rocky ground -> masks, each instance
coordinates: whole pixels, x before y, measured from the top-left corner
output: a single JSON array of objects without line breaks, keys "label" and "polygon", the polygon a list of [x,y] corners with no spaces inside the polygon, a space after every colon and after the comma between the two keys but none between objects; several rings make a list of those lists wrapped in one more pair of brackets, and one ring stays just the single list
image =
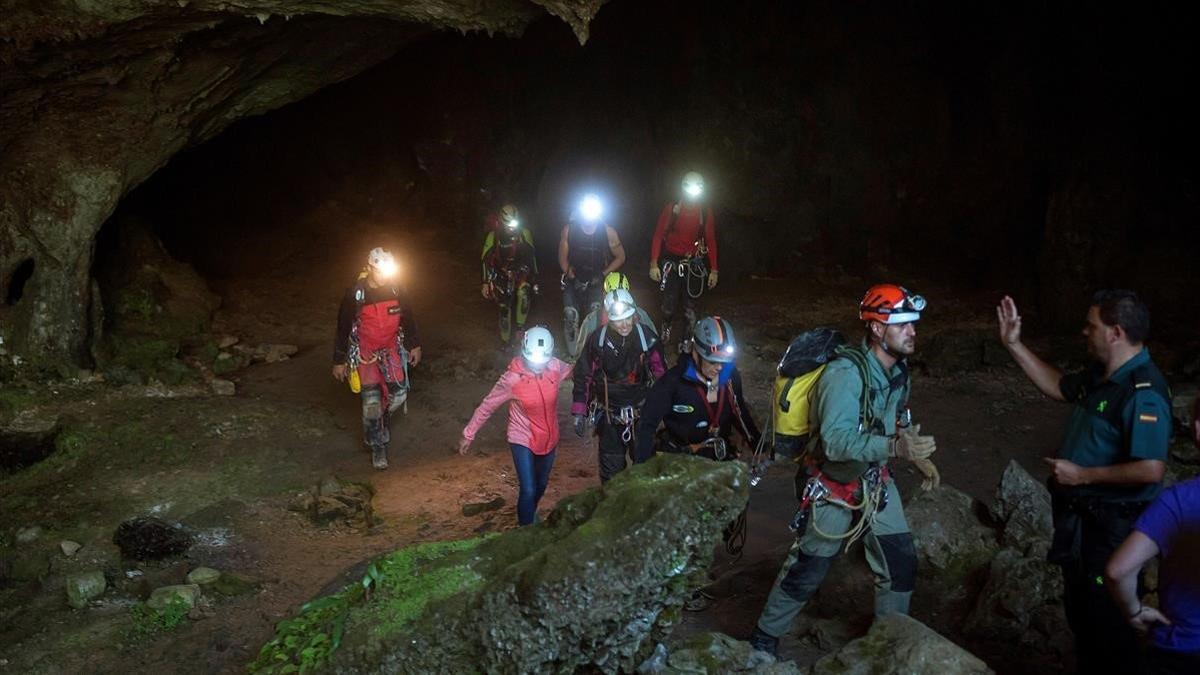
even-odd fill
[{"label": "rocky ground", "polygon": [[[415,369],[408,413],[393,424],[392,467],[374,472],[359,439],[357,398],[328,376],[332,322],[340,292],[353,276],[358,241],[322,249],[311,242],[277,243],[287,264],[211,285],[224,301],[212,327],[215,342],[242,366],[207,382],[116,384],[86,373],[54,384],[6,383],[0,396],[5,443],[34,458],[0,476],[0,672],[241,672],[252,662],[279,622],[316,595],[336,589],[346,570],[399,547],[513,529],[516,484],[500,418],[490,423],[466,458],[453,453],[459,430],[505,364],[494,337],[492,311],[477,295],[475,259],[437,250],[426,237],[394,241],[421,323],[425,361]],[[948,489],[921,496],[916,471],[901,464],[898,477],[922,548],[922,573],[912,616],[974,652],[999,672],[1057,672],[1068,666],[1051,579],[1037,560],[1037,516],[1022,520],[994,497],[1002,476],[1023,487],[1013,499],[1037,501],[1037,483],[1046,476],[1039,458],[1053,453],[1067,410],[1041,399],[991,343],[992,296],[952,294],[951,289],[921,288],[933,305],[917,336],[923,346],[912,403],[916,419],[939,439],[936,460]],[[853,309],[865,282],[850,278],[822,284],[780,279],[748,279],[718,290],[704,302],[731,320],[743,344],[741,362],[753,410],[765,415],[774,363],[797,328],[830,323],[854,333]],[[794,510],[791,467],[775,465],[751,494],[748,542],[739,560],[719,551],[711,570],[713,606],[685,616],[675,635],[681,639],[717,631],[745,639],[792,538],[786,526]],[[805,668],[865,633],[870,621],[871,583],[859,550],[845,556],[782,647],[782,655]],[[137,516],[154,516],[189,533],[187,552],[155,562],[129,560],[113,541],[118,523]],[[567,435],[562,443],[543,509],[598,483],[594,443]],[[554,322],[558,293],[549,278],[534,318]],[[1015,609],[1004,588],[1027,588],[1035,581],[1045,588]],[[1193,473],[1194,465],[1176,464],[1176,473]],[[649,288],[634,288],[638,298],[650,298]],[[1053,352],[1071,354],[1065,341]]]}]

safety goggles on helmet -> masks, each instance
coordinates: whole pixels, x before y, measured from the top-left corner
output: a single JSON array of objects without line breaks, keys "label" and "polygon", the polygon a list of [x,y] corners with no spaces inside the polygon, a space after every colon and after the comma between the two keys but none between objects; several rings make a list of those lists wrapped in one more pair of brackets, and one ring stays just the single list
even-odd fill
[{"label": "safety goggles on helmet", "polygon": [[605,295],[613,291],[619,289],[624,289],[628,290],[631,286],[628,278],[624,273],[618,272],[611,272],[605,276],[603,284]]},{"label": "safety goggles on helmet", "polygon": [[927,304],[923,296],[912,293],[903,287],[892,284],[880,284],[869,289],[860,304],[859,319],[865,321],[878,321],[885,324],[900,324],[918,321]]},{"label": "safety goggles on helmet", "polygon": [[530,364],[540,365],[547,363],[552,358],[554,343],[553,336],[549,330],[542,326],[535,326],[525,333],[522,343],[522,355]]},{"label": "safety goggles on helmet", "polygon": [[736,357],[736,344],[732,328],[728,322],[718,316],[703,318],[696,322],[693,331],[693,346],[704,360],[716,363],[733,363]]},{"label": "safety goggles on helmet", "polygon": [[617,289],[606,294],[604,302],[605,311],[608,317],[609,321],[619,321],[633,317],[637,310],[636,305],[629,291],[624,289]]},{"label": "safety goggles on helmet", "polygon": [[397,270],[397,265],[393,256],[388,250],[378,247],[370,251],[368,257],[368,267],[385,278],[390,278],[394,276]]}]

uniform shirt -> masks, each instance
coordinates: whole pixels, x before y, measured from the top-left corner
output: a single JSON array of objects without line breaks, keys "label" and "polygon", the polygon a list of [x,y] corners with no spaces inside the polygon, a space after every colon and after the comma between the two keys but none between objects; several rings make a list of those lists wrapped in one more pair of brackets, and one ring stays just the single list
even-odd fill
[{"label": "uniform shirt", "polygon": [[1156,626],[1152,631],[1152,641],[1159,648],[1178,651],[1200,652],[1200,478],[1194,478],[1164,490],[1156,500],[1150,504],[1134,524],[1134,529],[1144,534],[1158,545],[1161,558],[1158,589],[1161,610],[1173,624],[1169,626]]},{"label": "uniform shirt", "polygon": [[[1060,389],[1065,399],[1075,404],[1058,457],[1084,467],[1110,466],[1130,461],[1167,459],[1172,420],[1165,380],[1151,360],[1148,350],[1144,349],[1119,368],[1105,381],[1101,366],[1060,378]],[[1110,501],[1147,501],[1154,498],[1161,487],[1160,483],[1138,485],[1100,485],[1056,486],[1062,495],[1080,497],[1097,497]],[[1134,370],[1145,376],[1146,381],[1133,382]]]},{"label": "uniform shirt", "polygon": [[821,465],[822,471],[837,481],[848,482],[858,477],[870,463],[883,463],[889,458],[890,438],[897,433],[897,423],[902,406],[907,403],[910,387],[907,370],[899,361],[886,371],[865,342],[858,348],[865,354],[869,400],[874,424],[870,429],[861,423],[864,418],[861,409],[864,379],[857,366],[847,358],[836,358],[827,365],[816,386],[810,412],[811,427],[814,431],[810,437],[808,450]]}]

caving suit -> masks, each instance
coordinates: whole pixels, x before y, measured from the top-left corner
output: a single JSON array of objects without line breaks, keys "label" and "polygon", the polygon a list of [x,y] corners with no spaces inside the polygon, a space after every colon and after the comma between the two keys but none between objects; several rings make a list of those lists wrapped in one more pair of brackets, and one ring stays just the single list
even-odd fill
[{"label": "caving suit", "polygon": [[537,274],[536,258],[531,232],[523,226],[514,233],[502,227],[486,234],[481,257],[484,284],[491,284],[498,307],[500,339],[507,344],[511,339],[514,320],[518,333],[524,330],[532,301],[532,286]]},{"label": "caving suit", "polygon": [[580,223],[572,222],[568,227],[568,263],[574,270],[575,278],[564,279],[563,294],[564,318],[564,334],[571,359],[577,355],[573,352],[577,345],[580,318],[600,308],[603,295],[603,275],[612,258],[608,237],[608,225],[598,223],[592,233],[586,232]]},{"label": "caving suit", "polygon": [[715,220],[711,208],[689,202],[673,202],[665,205],[659,217],[651,243],[651,259],[656,261],[662,273],[662,327],[660,333],[664,342],[669,342],[672,325],[682,306],[684,329],[682,343],[690,338],[690,332],[696,320],[695,302],[706,289],[708,272],[717,270],[717,244],[715,234]]}]

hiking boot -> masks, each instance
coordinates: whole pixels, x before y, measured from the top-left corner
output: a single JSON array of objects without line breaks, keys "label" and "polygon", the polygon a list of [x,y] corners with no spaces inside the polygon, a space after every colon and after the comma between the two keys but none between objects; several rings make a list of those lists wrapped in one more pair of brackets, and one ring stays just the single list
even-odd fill
[{"label": "hiking boot", "polygon": [[386,454],[386,447],[382,446],[372,446],[372,463],[375,468],[381,470],[388,468],[388,462]]},{"label": "hiking boot", "polygon": [[756,626],[748,641],[752,648],[759,651],[765,652],[773,656],[777,656],[779,638],[771,636],[760,629]]}]

